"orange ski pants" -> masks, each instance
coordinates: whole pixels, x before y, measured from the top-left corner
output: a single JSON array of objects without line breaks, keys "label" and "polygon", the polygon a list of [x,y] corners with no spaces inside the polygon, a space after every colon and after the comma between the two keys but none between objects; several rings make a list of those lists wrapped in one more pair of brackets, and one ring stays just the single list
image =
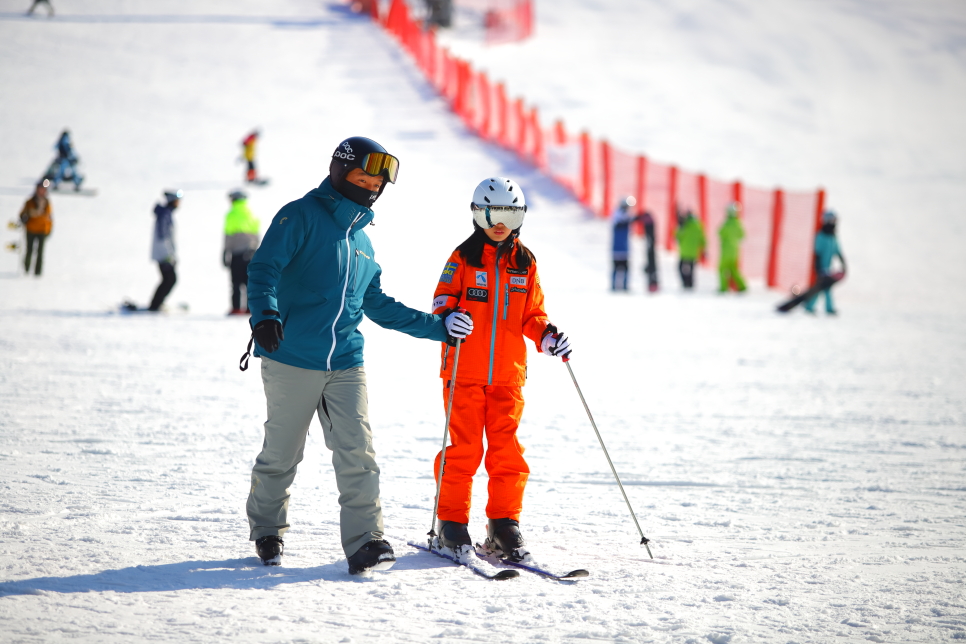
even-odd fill
[{"label": "orange ski pants", "polygon": [[[508,518],[518,520],[521,512],[524,490],[530,471],[523,457],[524,449],[515,436],[525,406],[521,386],[492,386],[456,383],[450,426],[450,444],[446,450],[446,464],[440,493],[438,519],[468,524],[471,506],[473,478],[484,456],[483,437],[485,433],[487,443],[485,465],[488,476],[488,501],[485,514],[491,519]],[[444,413],[449,397],[449,387],[443,387]],[[440,457],[439,453],[435,459],[434,471],[438,482]]]}]

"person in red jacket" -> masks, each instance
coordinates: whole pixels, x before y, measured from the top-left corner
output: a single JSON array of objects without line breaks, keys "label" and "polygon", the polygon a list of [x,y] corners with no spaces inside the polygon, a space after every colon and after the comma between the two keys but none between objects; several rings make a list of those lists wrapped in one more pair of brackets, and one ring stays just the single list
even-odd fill
[{"label": "person in red jacket", "polygon": [[[524,490],[529,473],[516,433],[525,406],[521,388],[525,384],[527,352],[524,337],[531,338],[541,353],[566,358],[571,352],[568,338],[548,321],[535,258],[518,238],[526,210],[525,196],[517,184],[508,178],[494,177],[482,181],[476,189],[471,206],[475,231],[449,257],[434,294],[434,314],[462,307],[468,312],[467,326],[474,333],[462,343],[456,382],[451,381],[455,348],[444,343],[442,347],[442,369],[444,407],[449,399],[450,387],[455,387],[450,425],[451,445],[447,447],[445,468],[439,495],[440,542],[462,558],[472,556],[473,544],[468,532],[473,477],[484,457],[483,436],[487,439],[485,465],[489,477],[486,513],[488,520],[486,546],[495,553],[521,562],[529,556],[519,526]],[[436,455],[435,471],[438,478],[440,455]],[[449,333],[458,337],[457,329]]]}]

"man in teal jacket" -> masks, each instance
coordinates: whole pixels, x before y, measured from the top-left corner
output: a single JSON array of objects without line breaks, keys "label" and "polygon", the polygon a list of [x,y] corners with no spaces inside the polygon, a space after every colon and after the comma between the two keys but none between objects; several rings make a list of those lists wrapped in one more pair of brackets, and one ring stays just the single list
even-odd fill
[{"label": "man in teal jacket", "polygon": [[473,323],[458,311],[443,317],[411,309],[382,292],[380,281],[381,270],[364,229],[375,217],[370,207],[386,187],[384,181],[396,182],[399,161],[373,140],[355,136],[341,143],[333,155],[328,179],[303,197],[284,206],[274,218],[248,268],[248,292],[256,356],[262,358],[261,368],[268,409],[263,448],[254,465],[247,512],[258,555],[266,565],[279,565],[283,549],[282,536],[288,528],[288,493],[303,453],[306,435],[313,415],[318,414],[326,445],[331,451],[340,497],[342,543],[351,575],[370,569],[387,569],[395,560],[391,547],[383,538],[383,522],[379,494],[379,476],[367,413],[366,381],[363,366],[363,337],[357,328],[364,314],[380,326],[438,342],[467,336]]}]

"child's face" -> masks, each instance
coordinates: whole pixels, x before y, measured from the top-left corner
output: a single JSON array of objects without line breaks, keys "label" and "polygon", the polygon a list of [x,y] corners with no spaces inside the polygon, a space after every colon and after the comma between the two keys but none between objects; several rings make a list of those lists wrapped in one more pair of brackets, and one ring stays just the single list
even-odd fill
[{"label": "child's face", "polygon": [[497,223],[494,227],[485,229],[483,230],[489,239],[495,242],[501,242],[508,238],[511,230],[501,223]]}]

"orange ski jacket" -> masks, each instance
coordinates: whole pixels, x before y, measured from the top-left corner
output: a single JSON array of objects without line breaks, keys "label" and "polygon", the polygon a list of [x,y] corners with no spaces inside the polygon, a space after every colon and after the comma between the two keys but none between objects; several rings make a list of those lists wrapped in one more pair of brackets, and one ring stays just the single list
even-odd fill
[{"label": "orange ski jacket", "polygon": [[32,234],[49,235],[52,230],[52,210],[49,200],[45,198],[40,200],[35,197],[31,197],[24,205],[20,213],[20,218],[27,232]]},{"label": "orange ski jacket", "polygon": [[[538,347],[550,323],[544,310],[544,298],[535,261],[526,269],[517,268],[514,261],[518,240],[508,249],[502,249],[490,244],[484,245],[483,269],[467,265],[459,251],[454,251],[445,266],[434,294],[433,312],[439,314],[448,309],[462,307],[468,311],[474,321],[474,330],[461,347],[457,378],[459,382],[504,386],[521,386],[525,383],[527,352],[523,336],[529,337]],[[441,378],[450,380],[455,348],[443,342],[441,354]]]}]

